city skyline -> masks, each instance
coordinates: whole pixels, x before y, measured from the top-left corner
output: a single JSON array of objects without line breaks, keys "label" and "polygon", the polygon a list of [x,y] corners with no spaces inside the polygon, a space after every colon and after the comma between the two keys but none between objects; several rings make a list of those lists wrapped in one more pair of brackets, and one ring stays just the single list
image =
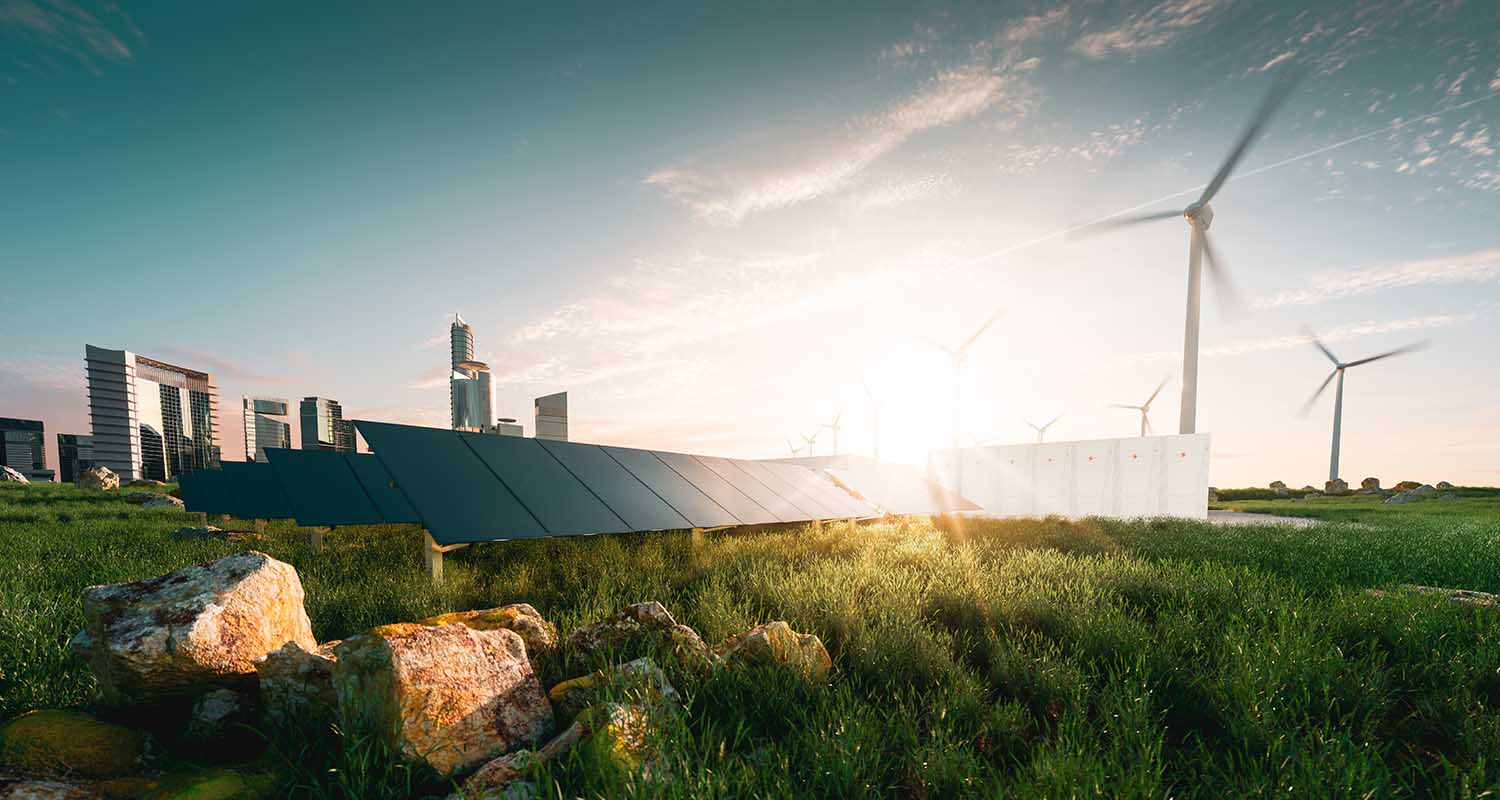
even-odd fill
[{"label": "city skyline", "polygon": [[[1500,336],[1500,127],[1499,11],[1492,4],[1306,3],[1267,8],[1219,0],[1060,4],[1043,12],[1029,6],[724,10],[667,4],[649,9],[475,8],[445,16],[374,3],[353,15],[315,8],[294,27],[275,6],[236,9],[210,30],[195,30],[166,12],[94,7],[88,32],[66,18],[44,30],[6,17],[0,39],[26,67],[0,63],[0,163],[12,185],[0,208],[14,224],[7,257],[21,266],[0,363],[0,414],[45,420],[49,431],[89,431],[77,344],[112,341],[213,371],[225,393],[338,396],[352,417],[449,427],[445,326],[456,307],[485,334],[475,357],[491,366],[495,415],[521,416],[534,397],[569,390],[575,439],[743,457],[781,456],[785,442],[845,409],[841,451],[871,452],[868,387],[882,401],[882,457],[914,462],[947,439],[948,364],[920,340],[954,341],[1002,305],[1007,313],[968,358],[963,384],[965,440],[1023,442],[1035,437],[1023,420],[1066,413],[1048,439],[1071,440],[1130,434],[1138,420],[1103,407],[1173,379],[1151,413],[1160,426],[1176,417],[1185,235],[1173,224],[1075,241],[1064,231],[1116,211],[1179,208],[1212,169],[1278,70],[1297,63],[1309,73],[1216,205],[1215,240],[1250,309],[1238,318],[1204,303],[1198,430],[1211,433],[1214,484],[1318,483],[1326,471],[1332,407],[1295,415],[1326,369],[1298,329],[1307,323],[1338,350],[1377,352],[1426,337],[1430,351],[1352,375],[1341,446],[1345,477],[1425,475],[1460,482],[1500,484],[1500,380],[1486,346]],[[243,294],[244,274],[300,290]],[[252,336],[220,320],[232,302],[240,319],[266,321]],[[70,307],[66,337],[51,316],[62,297]],[[152,281],[120,283],[119,270],[150,271]],[[327,303],[358,280],[357,303]],[[171,313],[121,317],[120,305]],[[154,96],[150,109],[117,100]],[[244,457],[229,435],[223,457]]]}]

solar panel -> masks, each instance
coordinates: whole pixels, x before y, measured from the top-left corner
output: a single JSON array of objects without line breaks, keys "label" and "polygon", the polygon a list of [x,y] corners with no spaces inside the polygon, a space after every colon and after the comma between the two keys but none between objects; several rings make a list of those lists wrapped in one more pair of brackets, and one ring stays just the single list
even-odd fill
[{"label": "solar panel", "polygon": [[533,538],[547,535],[547,531],[454,431],[360,421],[355,425],[408,500],[435,541],[443,545],[503,539]]},{"label": "solar panel", "polygon": [[744,524],[765,524],[783,521],[742,492],[729,482],[702,464],[694,455],[653,451],[657,457]]},{"label": "solar panel", "polygon": [[696,460],[781,521],[806,521],[813,516],[804,512],[789,500],[768,487],[765,483],[751,475],[741,468],[740,462],[722,458],[703,456],[695,456]]},{"label": "solar panel", "polygon": [[605,446],[603,450],[690,522],[691,527],[715,527],[739,525],[741,521],[678,473],[670,468],[651,451]]},{"label": "solar panel", "polygon": [[387,523],[401,523],[420,524],[420,519],[408,500],[395,486],[391,475],[375,456],[370,454],[343,453],[342,456],[383,519]]},{"label": "solar panel", "polygon": [[269,464],[253,462],[223,462],[221,470],[229,487],[229,492],[233,501],[231,515],[245,519],[275,519],[292,517],[292,511],[280,484]]},{"label": "solar panel", "polygon": [[317,526],[380,524],[386,521],[364,490],[342,453],[326,450],[297,450],[267,447],[266,452],[273,472],[283,489],[298,525]]},{"label": "solar panel", "polygon": [[820,476],[805,467],[798,465],[770,462],[762,462],[765,467],[834,513],[837,518],[872,516],[875,509],[865,507],[827,479]]},{"label": "solar panel", "polygon": [[186,511],[213,514],[227,514],[231,505],[221,471],[208,469],[190,471],[178,477],[179,486]]},{"label": "solar panel", "polygon": [[783,476],[768,468],[767,463],[752,461],[739,461],[735,464],[752,476],[760,480],[779,495],[785,498],[801,511],[801,518],[806,520],[835,518],[840,515],[798,489]]},{"label": "solar panel", "polygon": [[694,526],[671,506],[597,445],[543,440],[534,440],[586,485],[634,531],[687,529]]},{"label": "solar panel", "polygon": [[914,467],[898,465],[882,464],[872,467],[862,467],[858,469],[841,469],[829,468],[827,472],[842,484],[892,514],[929,514],[981,510],[979,506],[929,480]]},{"label": "solar panel", "polygon": [[459,437],[499,478],[550,534],[560,535],[628,532],[631,528],[535,439],[460,432]]}]

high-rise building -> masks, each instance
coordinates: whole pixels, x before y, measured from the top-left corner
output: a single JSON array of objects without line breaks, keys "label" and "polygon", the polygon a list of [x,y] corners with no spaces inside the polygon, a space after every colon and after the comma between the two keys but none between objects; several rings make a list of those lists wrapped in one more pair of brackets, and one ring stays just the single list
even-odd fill
[{"label": "high-rise building", "polygon": [[194,469],[218,466],[218,396],[213,375],[173,365],[123,350],[112,350],[86,345],[86,368],[95,464],[111,469],[125,481],[141,478],[168,480]]},{"label": "high-rise building", "polygon": [[306,397],[301,402],[300,409],[301,431],[301,449],[319,449],[352,452],[352,445],[344,425],[340,402],[328,398]]},{"label": "high-rise building", "polygon": [[357,435],[353,420],[339,419],[335,424],[335,449],[340,452],[347,452],[352,453],[357,452]]},{"label": "high-rise building", "polygon": [[475,360],[472,328],[457,313],[450,327],[450,396],[451,426],[457,430],[483,432],[490,428],[492,418],[493,396],[490,371],[486,363]]},{"label": "high-rise building", "polygon": [[63,483],[75,483],[82,471],[94,466],[93,439],[91,435],[73,434],[57,434],[57,442],[59,457],[59,480]]},{"label": "high-rise building", "polygon": [[567,391],[553,394],[534,399],[535,421],[534,434],[535,438],[559,441],[568,441],[568,424]]},{"label": "high-rise building", "polygon": [[8,466],[33,481],[52,481],[55,473],[46,467],[44,444],[44,426],[41,421],[10,418],[0,418],[0,465]]},{"label": "high-rise building", "polygon": [[243,397],[243,418],[246,461],[267,462],[265,448],[291,448],[290,424],[285,420],[289,412],[289,402],[283,398],[255,397]]}]

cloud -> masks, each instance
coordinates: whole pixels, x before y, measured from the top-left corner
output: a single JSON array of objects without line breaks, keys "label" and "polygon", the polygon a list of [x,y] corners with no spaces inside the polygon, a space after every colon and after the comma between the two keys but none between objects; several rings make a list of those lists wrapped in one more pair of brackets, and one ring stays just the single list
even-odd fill
[{"label": "cloud", "polygon": [[[1343,325],[1315,332],[1319,339],[1327,345],[1369,336],[1446,327],[1467,322],[1476,318],[1476,313],[1439,314],[1384,321],[1365,321]],[[1305,334],[1299,334],[1240,340],[1223,345],[1200,348],[1200,358],[1226,357],[1253,354],[1311,346],[1313,340]],[[1129,355],[1120,360],[1125,364],[1133,364],[1174,361],[1181,358],[1181,351],[1158,351]]]},{"label": "cloud", "polygon": [[957,184],[946,172],[916,179],[887,182],[852,194],[846,202],[849,208],[859,211],[866,211],[899,205],[929,197],[938,194],[955,195],[958,190]]},{"label": "cloud", "polygon": [[752,175],[715,174],[688,164],[659,170],[644,178],[645,184],[662,190],[668,197],[688,206],[699,219],[721,224],[735,224],[757,212],[789,207],[841,191],[872,164],[922,131],[951,125],[989,110],[1005,97],[1011,79],[993,70],[974,64],[939,74],[922,89],[897,103],[884,112],[850,123],[853,134],[821,158],[795,166]]},{"label": "cloud", "polygon": [[1064,25],[1070,18],[1070,9],[1066,6],[1060,6],[1040,15],[1027,16],[1009,25],[1002,33],[1002,37],[1007,43],[1024,43],[1040,38]]},{"label": "cloud", "polygon": [[0,359],[0,375],[6,376],[2,384],[8,386],[25,384],[40,390],[63,392],[76,390],[82,392],[86,384],[82,360],[76,363],[60,364],[52,360],[36,358],[26,360]]},{"label": "cloud", "polygon": [[1327,273],[1306,287],[1288,290],[1256,299],[1252,305],[1257,308],[1313,305],[1347,297],[1365,295],[1387,290],[1419,286],[1491,282],[1500,277],[1500,249],[1489,249],[1458,256],[1410,261],[1392,265]]},{"label": "cloud", "polygon": [[1225,0],[1166,0],[1143,12],[1130,15],[1114,28],[1082,36],[1073,45],[1074,50],[1089,58],[1102,59],[1114,53],[1130,55],[1162,47],[1174,41],[1207,18],[1223,4]]},{"label": "cloud", "polygon": [[168,346],[160,349],[161,355],[165,358],[180,362],[178,366],[207,372],[219,379],[228,378],[236,381],[250,383],[288,384],[292,382],[292,378],[285,375],[272,375],[253,372],[243,369],[231,362],[213,355],[175,346]]},{"label": "cloud", "polygon": [[[114,18],[108,22],[68,0],[0,0],[0,33],[9,32],[43,50],[60,53],[74,59],[96,74],[100,74],[99,63],[128,61],[133,58],[133,52],[125,39],[140,42],[145,38],[127,14],[111,5],[105,13]],[[115,32],[111,27],[123,29],[123,35]]]}]

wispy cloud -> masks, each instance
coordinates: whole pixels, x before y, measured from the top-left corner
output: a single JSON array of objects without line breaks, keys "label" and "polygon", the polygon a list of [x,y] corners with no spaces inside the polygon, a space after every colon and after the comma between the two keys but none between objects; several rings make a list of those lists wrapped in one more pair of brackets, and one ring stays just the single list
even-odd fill
[{"label": "wispy cloud", "polygon": [[895,206],[941,194],[952,196],[957,193],[958,185],[946,172],[914,179],[890,181],[852,194],[848,197],[847,204],[853,210],[864,211]]},{"label": "wispy cloud", "polygon": [[1073,45],[1074,50],[1091,59],[1101,59],[1115,53],[1130,55],[1159,48],[1171,43],[1198,25],[1226,3],[1222,0],[1165,0],[1142,12],[1130,15],[1114,27],[1082,36]]},{"label": "wispy cloud", "polygon": [[110,19],[106,20],[69,0],[0,0],[0,32],[7,32],[43,50],[62,54],[75,60],[96,74],[100,72],[100,63],[132,60],[133,54],[129,42],[143,42],[144,37],[129,16],[112,4],[104,12]]},{"label": "wispy cloud", "polygon": [[[1474,313],[1440,314],[1381,321],[1363,321],[1317,331],[1318,339],[1330,344],[1376,335],[1447,327],[1468,322],[1476,318]],[[1213,358],[1246,355],[1310,346],[1313,340],[1305,334],[1298,334],[1247,339],[1200,349],[1200,358]],[[1120,363],[1135,364],[1174,361],[1181,358],[1181,351],[1158,351],[1128,355],[1122,358]]]},{"label": "wispy cloud", "polygon": [[80,391],[86,386],[82,361],[65,365],[49,359],[34,358],[25,360],[7,359],[0,359],[0,385],[8,386],[25,384],[35,388],[50,391]]},{"label": "wispy cloud", "polygon": [[870,166],[920,132],[955,124],[993,108],[1004,98],[1014,77],[975,64],[938,74],[927,86],[897,103],[884,112],[851,123],[852,136],[819,159],[793,166],[749,175],[734,175],[685,164],[656,171],[645,178],[644,182],[663,191],[670,198],[687,205],[700,220],[732,225],[757,212],[788,207],[839,192]]},{"label": "wispy cloud", "polygon": [[1391,265],[1327,273],[1305,287],[1287,290],[1256,299],[1252,305],[1258,308],[1313,305],[1347,297],[1365,295],[1387,290],[1419,286],[1490,282],[1500,279],[1500,249],[1489,249],[1458,256],[1410,261]]}]

